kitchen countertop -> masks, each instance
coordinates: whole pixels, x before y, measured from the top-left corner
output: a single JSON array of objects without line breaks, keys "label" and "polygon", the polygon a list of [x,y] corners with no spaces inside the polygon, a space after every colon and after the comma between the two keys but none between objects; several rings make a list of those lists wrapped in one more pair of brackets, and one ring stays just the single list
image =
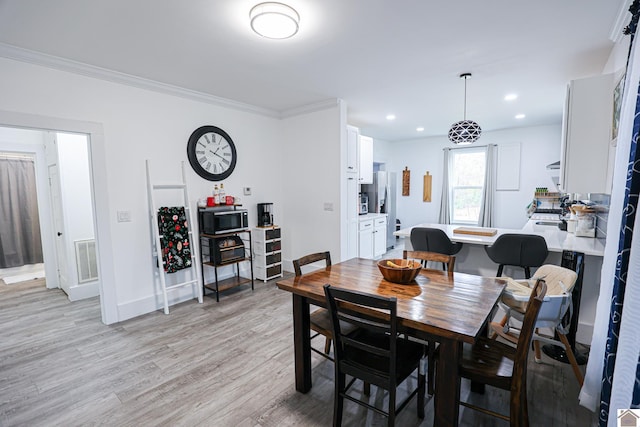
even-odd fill
[{"label": "kitchen countertop", "polygon": [[388,214],[384,213],[370,213],[363,215],[359,215],[359,221],[373,220],[374,219],[382,217],[387,217]]},{"label": "kitchen countertop", "polygon": [[[452,233],[455,228],[461,227],[461,225],[429,224],[419,224],[414,227],[429,227],[442,229],[452,241],[470,244],[485,245],[490,245],[502,234],[510,233],[521,234],[532,234],[539,235],[545,238],[548,248],[550,252],[561,252],[565,250],[581,252],[587,255],[602,256],[604,255],[605,240],[586,237],[577,237],[573,234],[561,230],[555,225],[541,225],[536,223],[542,220],[534,217],[528,221],[522,229],[491,228],[497,230],[496,234],[492,236],[483,236]],[[408,227],[395,232],[394,235],[401,237],[410,237],[412,227]]]}]

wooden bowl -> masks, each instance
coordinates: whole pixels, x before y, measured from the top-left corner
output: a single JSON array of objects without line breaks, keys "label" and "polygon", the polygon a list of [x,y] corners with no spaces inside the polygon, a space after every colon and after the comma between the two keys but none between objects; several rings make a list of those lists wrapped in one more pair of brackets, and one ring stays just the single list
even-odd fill
[{"label": "wooden bowl", "polygon": [[417,261],[398,259],[385,259],[378,261],[377,265],[384,278],[388,281],[395,283],[404,284],[412,282],[421,270],[421,264]]}]

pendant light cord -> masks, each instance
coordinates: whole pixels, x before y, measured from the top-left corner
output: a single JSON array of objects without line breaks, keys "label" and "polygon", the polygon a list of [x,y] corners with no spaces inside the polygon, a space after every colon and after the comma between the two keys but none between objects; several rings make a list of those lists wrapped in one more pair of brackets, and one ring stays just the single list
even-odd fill
[{"label": "pendant light cord", "polygon": [[464,105],[463,120],[466,120],[466,107],[467,89],[467,80],[468,76],[464,76]]}]

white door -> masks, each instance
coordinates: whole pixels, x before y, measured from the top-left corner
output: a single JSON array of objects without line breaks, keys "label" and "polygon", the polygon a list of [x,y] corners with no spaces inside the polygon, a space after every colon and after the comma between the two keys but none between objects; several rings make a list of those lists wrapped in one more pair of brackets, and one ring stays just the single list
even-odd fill
[{"label": "white door", "polygon": [[62,199],[58,166],[57,164],[49,165],[49,183],[52,213],[54,225],[58,277],[59,283],[59,287],[69,295],[68,264],[68,260],[66,250],[66,240],[63,213]]}]

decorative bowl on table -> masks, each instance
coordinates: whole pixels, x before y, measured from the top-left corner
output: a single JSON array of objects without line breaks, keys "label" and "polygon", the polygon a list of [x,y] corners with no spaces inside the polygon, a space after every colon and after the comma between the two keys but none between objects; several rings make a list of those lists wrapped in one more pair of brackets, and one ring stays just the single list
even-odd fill
[{"label": "decorative bowl on table", "polygon": [[385,259],[378,261],[377,265],[384,278],[388,281],[395,283],[404,284],[412,282],[416,277],[421,269],[421,264],[417,261],[401,259]]}]

